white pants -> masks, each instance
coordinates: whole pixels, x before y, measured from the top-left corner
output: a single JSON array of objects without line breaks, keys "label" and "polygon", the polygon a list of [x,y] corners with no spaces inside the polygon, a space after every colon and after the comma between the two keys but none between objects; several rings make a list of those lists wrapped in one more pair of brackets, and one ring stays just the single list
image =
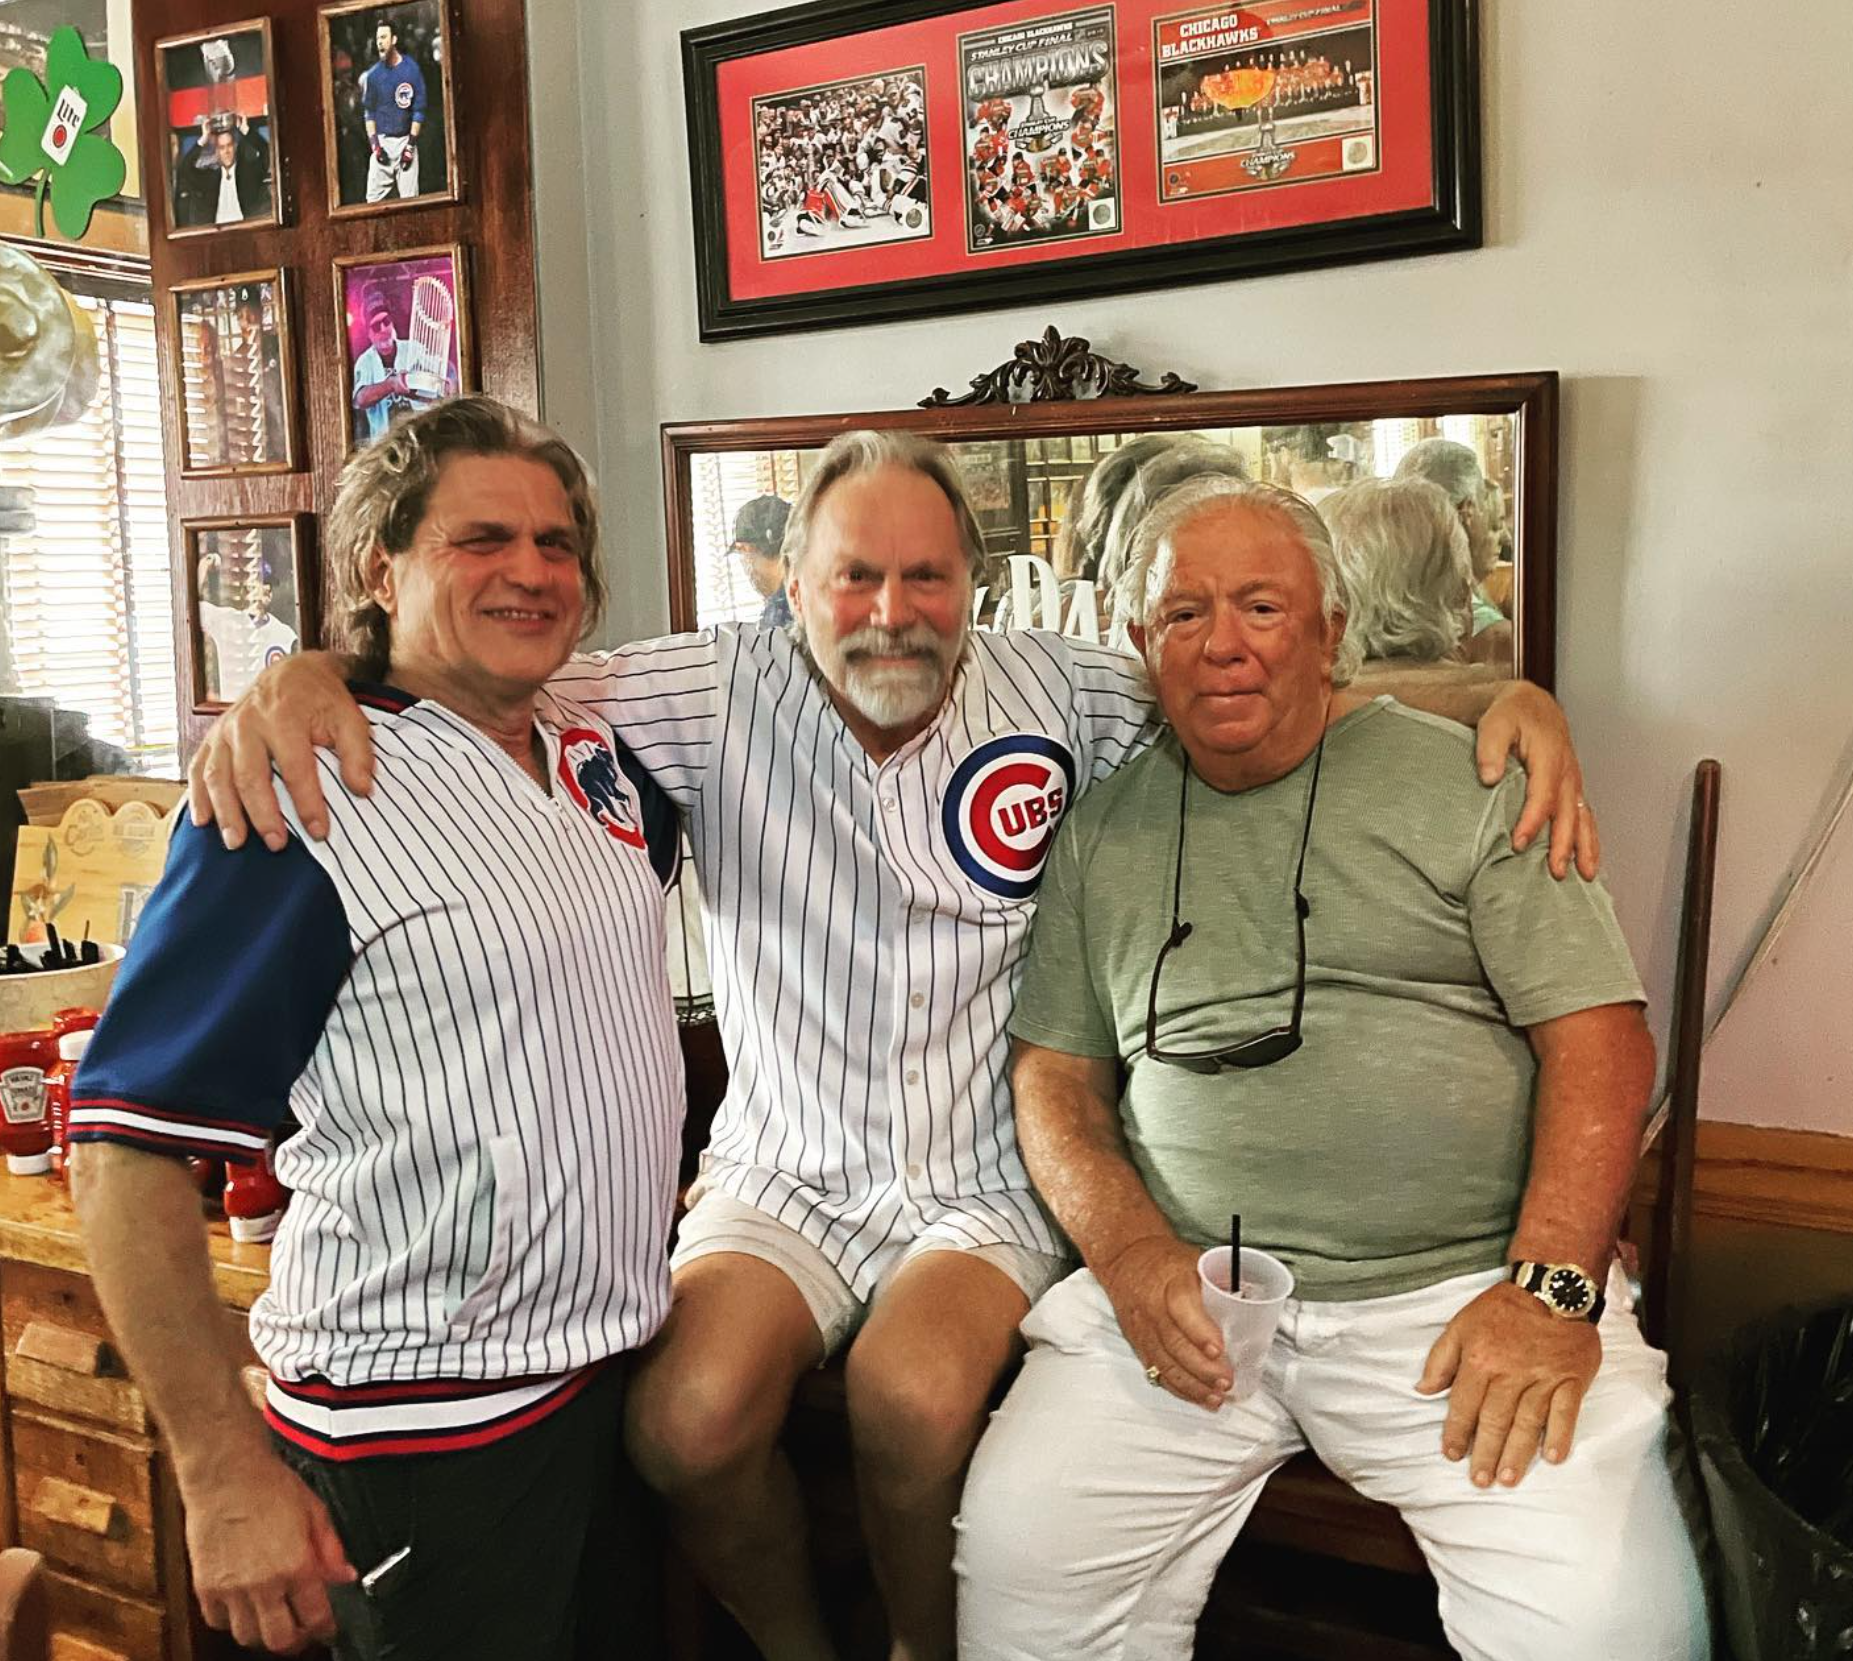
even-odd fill
[{"label": "white pants", "polygon": [[380,137],[379,144],[386,158],[383,164],[377,151],[370,156],[366,188],[366,202],[373,203],[385,201],[395,192],[403,199],[419,195],[419,177],[422,158],[415,148],[411,167],[401,170],[399,164],[409,140],[409,135]]},{"label": "white pants", "polygon": [[1641,1339],[1623,1276],[1610,1276],[1601,1368],[1582,1406],[1571,1456],[1559,1467],[1536,1462],[1516,1488],[1475,1489],[1466,1464],[1445,1462],[1439,1449],[1447,1396],[1421,1397],[1414,1390],[1430,1346],[1460,1307],[1501,1276],[1479,1273],[1399,1296],[1347,1303],[1288,1302],[1257,1393],[1212,1414],[1150,1385],[1094,1276],[1084,1269],[1049,1291],[1024,1322],[1027,1362],[975,1453],[957,1526],[960,1661],[1187,1661],[1213,1576],[1273,1470],[1306,1446],[1362,1493],[1398,1508],[1418,1540],[1440,1589],[1440,1617],[1465,1661],[1697,1661],[1710,1654],[1698,1559],[1668,1457],[1664,1357]]}]

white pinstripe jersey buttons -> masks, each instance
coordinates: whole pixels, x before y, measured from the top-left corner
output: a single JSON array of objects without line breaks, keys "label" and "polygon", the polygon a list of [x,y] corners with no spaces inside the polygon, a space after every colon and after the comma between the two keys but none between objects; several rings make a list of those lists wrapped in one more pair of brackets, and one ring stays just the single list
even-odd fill
[{"label": "white pinstripe jersey buttons", "polygon": [[731,1078],[705,1161],[709,1184],[798,1228],[866,1296],[893,1255],[924,1234],[968,1244],[1015,1242],[1053,1253],[1058,1242],[1032,1193],[1015,1140],[1004,1073],[1008,1018],[1042,856],[1070,797],[1150,742],[1152,713],[1140,666],[1120,653],[1034,631],[974,635],[945,706],[929,730],[878,765],[848,732],[819,677],[785,632],[750,628],[672,638],[570,663],[554,686],[603,717],[687,815],[708,914],[709,965]]}]

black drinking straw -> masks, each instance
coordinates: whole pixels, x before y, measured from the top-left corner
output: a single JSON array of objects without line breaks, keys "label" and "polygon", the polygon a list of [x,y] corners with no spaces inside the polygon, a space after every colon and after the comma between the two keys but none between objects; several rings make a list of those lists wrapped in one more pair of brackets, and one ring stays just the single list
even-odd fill
[{"label": "black drinking straw", "polygon": [[1232,1286],[1239,1289],[1239,1265],[1241,1246],[1241,1219],[1239,1213],[1232,1213],[1230,1223],[1231,1270]]}]

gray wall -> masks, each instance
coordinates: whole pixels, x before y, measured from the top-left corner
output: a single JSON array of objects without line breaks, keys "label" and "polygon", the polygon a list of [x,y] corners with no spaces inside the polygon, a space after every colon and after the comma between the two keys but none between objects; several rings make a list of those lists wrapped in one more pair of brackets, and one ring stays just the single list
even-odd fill
[{"label": "gray wall", "polygon": [[[1776,28],[1707,8],[1592,0],[1486,0],[1487,246],[1480,252],[1007,312],[704,347],[697,344],[679,30],[764,8],[760,0],[530,0],[546,412],[598,460],[610,516],[615,630],[646,635],[666,623],[657,427],[668,420],[907,406],[935,384],[957,385],[1051,321],[1152,372],[1173,368],[1210,388],[1551,367],[1565,375],[1559,690],[1576,730],[1604,832],[1606,871],[1664,1027],[1671,983],[1689,770],[1706,753],[1724,762],[1725,811],[1713,986],[1743,963],[1853,765],[1853,531],[1846,498],[1853,465],[1853,211],[1844,128],[1853,22],[1846,0],[1794,0]],[[1849,985],[1846,978],[1797,990],[1818,1009],[1821,1056],[1804,1074],[1841,1093],[1804,1108],[1711,1102],[1714,1116],[1853,1129],[1830,1043],[1844,1055]]]}]

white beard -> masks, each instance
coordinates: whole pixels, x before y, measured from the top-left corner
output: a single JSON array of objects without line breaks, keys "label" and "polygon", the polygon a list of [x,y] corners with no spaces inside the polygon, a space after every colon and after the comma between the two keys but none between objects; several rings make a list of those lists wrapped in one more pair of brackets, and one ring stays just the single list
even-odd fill
[{"label": "white beard", "polygon": [[[924,627],[916,627],[895,637],[880,629],[860,629],[842,641],[821,642],[813,631],[800,631],[799,640],[826,681],[866,720],[879,728],[892,729],[909,725],[933,713],[944,698],[965,643],[965,629],[947,638]],[[905,664],[868,667],[856,654],[883,648],[921,651],[921,656]]]},{"label": "white beard", "polygon": [[912,723],[933,712],[944,697],[947,681],[939,666],[923,660],[916,665],[870,669],[847,663],[840,665],[840,677],[834,681],[841,693],[863,718],[882,729],[895,729]]}]

